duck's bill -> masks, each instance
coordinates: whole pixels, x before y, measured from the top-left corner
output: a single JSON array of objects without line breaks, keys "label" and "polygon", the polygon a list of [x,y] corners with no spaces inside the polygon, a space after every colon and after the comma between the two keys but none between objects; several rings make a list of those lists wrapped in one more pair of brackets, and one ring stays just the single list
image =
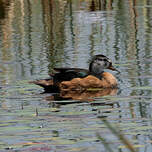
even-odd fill
[{"label": "duck's bill", "polygon": [[116,68],[111,65],[108,69],[110,69],[110,70],[119,72]]}]

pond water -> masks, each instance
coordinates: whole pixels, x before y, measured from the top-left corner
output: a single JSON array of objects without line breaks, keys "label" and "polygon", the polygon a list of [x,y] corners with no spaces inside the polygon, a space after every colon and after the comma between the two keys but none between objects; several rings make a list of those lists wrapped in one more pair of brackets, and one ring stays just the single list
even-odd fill
[{"label": "pond water", "polygon": [[[108,151],[105,145],[99,140],[98,135],[105,139],[107,145],[116,151],[129,151],[122,142],[111,132],[100,118],[104,116],[110,124],[122,132],[127,139],[135,146],[138,151],[151,152],[152,146],[152,112],[152,61],[152,1],[148,0],[128,0],[124,1],[114,0],[76,0],[72,1],[66,0],[20,0],[0,0],[0,151],[21,151],[23,152],[32,151],[76,152],[80,151],[87,152],[100,152]],[[74,67],[87,68],[91,57],[96,54],[103,54],[109,57],[120,72],[110,72],[118,78],[119,88],[112,95],[98,96],[91,101],[67,100],[59,101],[50,94],[42,94],[43,90],[41,87],[28,83],[29,81],[43,78],[47,78],[54,67]]]}]

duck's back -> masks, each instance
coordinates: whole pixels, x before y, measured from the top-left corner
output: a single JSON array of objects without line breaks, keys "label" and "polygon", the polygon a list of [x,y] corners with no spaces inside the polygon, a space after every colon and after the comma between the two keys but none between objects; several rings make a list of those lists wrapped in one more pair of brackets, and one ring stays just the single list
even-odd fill
[{"label": "duck's back", "polygon": [[54,76],[50,75],[53,77],[53,82],[55,83],[59,83],[63,81],[70,81],[74,78],[83,78],[87,76],[88,76],[89,72],[89,71],[85,69],[75,68],[54,68],[55,72],[56,71],[58,72],[53,75]]}]

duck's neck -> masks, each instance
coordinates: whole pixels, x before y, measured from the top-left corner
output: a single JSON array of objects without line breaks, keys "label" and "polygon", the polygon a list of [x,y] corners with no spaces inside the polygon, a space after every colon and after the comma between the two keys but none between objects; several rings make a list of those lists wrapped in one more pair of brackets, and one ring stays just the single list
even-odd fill
[{"label": "duck's neck", "polygon": [[103,71],[100,73],[98,73],[90,72],[90,74],[96,77],[101,80],[102,78],[102,74],[105,72]]}]

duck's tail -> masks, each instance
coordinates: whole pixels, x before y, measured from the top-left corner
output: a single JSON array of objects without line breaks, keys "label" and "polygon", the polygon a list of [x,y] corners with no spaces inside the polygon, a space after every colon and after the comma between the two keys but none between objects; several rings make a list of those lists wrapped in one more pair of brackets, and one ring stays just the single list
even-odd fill
[{"label": "duck's tail", "polygon": [[59,92],[59,88],[56,84],[55,86],[52,79],[44,79],[42,80],[30,81],[29,83],[35,84],[40,86],[44,88],[44,92],[47,93],[55,93]]}]

